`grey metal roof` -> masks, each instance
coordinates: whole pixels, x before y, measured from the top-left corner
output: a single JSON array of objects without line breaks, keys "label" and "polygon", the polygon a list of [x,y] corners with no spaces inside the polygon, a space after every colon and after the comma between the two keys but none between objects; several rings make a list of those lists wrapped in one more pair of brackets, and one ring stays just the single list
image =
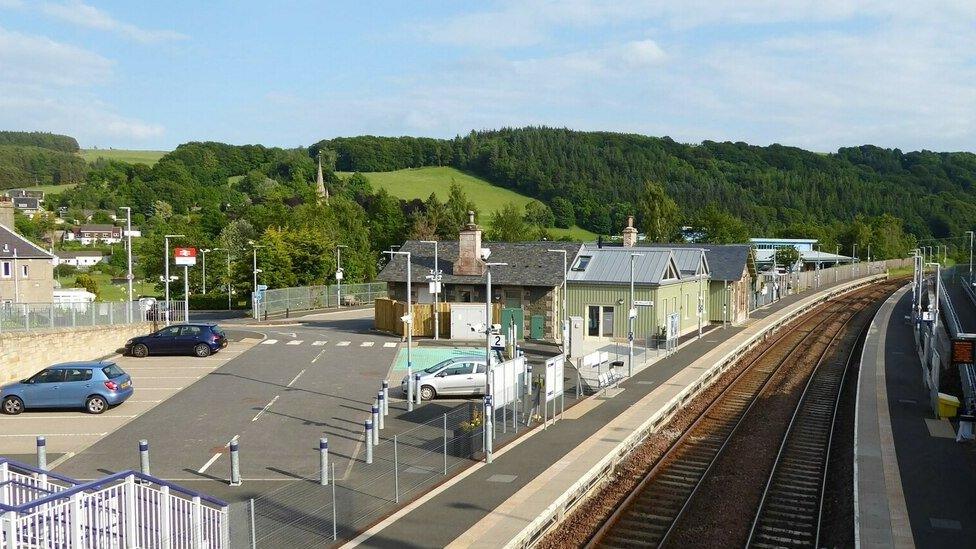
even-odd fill
[{"label": "grey metal roof", "polygon": [[584,245],[577,255],[577,259],[588,255],[591,259],[585,269],[581,271],[572,270],[577,262],[570,263],[570,270],[567,277],[570,282],[617,284],[630,282],[631,252],[644,254],[634,259],[634,279],[636,284],[661,284],[669,264],[678,269],[671,251],[666,249],[656,249],[638,250],[633,248],[615,247],[602,247]]},{"label": "grey metal roof", "polygon": [[16,257],[20,259],[53,259],[53,256],[16,233],[12,229],[0,224],[0,259],[12,259],[16,250]]},{"label": "grey metal roof", "polygon": [[[492,267],[493,284],[554,287],[563,283],[563,259],[562,254],[548,252],[549,249],[566,250],[569,264],[582,245],[576,243],[537,241],[512,243],[502,242],[483,242],[482,246],[491,249],[490,262],[501,262],[509,265]],[[485,276],[454,275],[454,264],[458,258],[459,241],[452,240],[438,242],[438,267],[443,272],[442,284],[479,284],[484,282]],[[412,283],[424,283],[429,272],[434,266],[434,245],[411,240],[406,242],[398,251],[411,252]],[[377,277],[379,281],[406,282],[406,257],[398,254],[384,267]]]},{"label": "grey metal roof", "polygon": [[739,280],[746,267],[752,246],[744,244],[719,245],[715,244],[667,243],[645,246],[653,248],[662,247],[671,248],[675,251],[686,248],[693,248],[704,249],[710,273],[710,278],[714,280],[731,281]]},{"label": "grey metal roof", "polygon": [[[638,252],[670,250],[680,271],[683,278],[690,278],[696,276],[700,266],[703,261],[704,249],[699,247],[673,247],[661,245],[663,246],[638,246],[626,248],[634,252]],[[709,272],[710,262],[704,258],[705,268],[704,273],[706,276]]]}]

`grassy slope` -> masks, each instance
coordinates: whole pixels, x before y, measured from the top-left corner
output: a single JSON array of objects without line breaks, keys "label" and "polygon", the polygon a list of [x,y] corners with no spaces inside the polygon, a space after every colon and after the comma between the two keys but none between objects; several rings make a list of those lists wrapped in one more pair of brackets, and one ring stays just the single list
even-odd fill
[{"label": "grassy slope", "polygon": [[[99,294],[98,301],[117,301],[127,299],[128,292],[126,283],[118,284],[112,284],[111,280],[111,276],[103,273],[89,273],[99,285]],[[148,295],[150,296],[157,295],[158,291],[153,284],[138,279],[134,281],[133,288],[134,296]],[[62,288],[67,288],[74,287],[75,279],[77,275],[72,275],[58,278]],[[80,274],[85,271],[79,271]]]},{"label": "grassy slope", "polygon": [[79,154],[88,162],[92,162],[100,158],[104,158],[110,160],[116,160],[133,164],[138,163],[146,164],[152,166],[156,162],[169,151],[136,150],[114,149],[82,149]]},{"label": "grassy slope", "polygon": [[[369,178],[374,189],[384,188],[391,194],[402,199],[427,198],[433,191],[442,202],[447,200],[451,183],[455,181],[463,187],[466,194],[478,207],[484,217],[501,208],[509,202],[514,202],[523,206],[532,199],[508,189],[496,186],[484,180],[450,167],[424,167],[385,172],[371,172],[363,174]],[[551,228],[550,232],[557,238],[568,234],[578,240],[595,240],[597,235],[575,226],[569,229]],[[340,177],[347,177],[352,174],[346,172],[339,172]]]},{"label": "grassy slope", "polygon": [[79,184],[75,183],[67,183],[69,184],[57,185],[44,185],[25,187],[20,187],[29,190],[36,190],[43,191],[47,195],[53,195],[58,194],[66,190],[73,188]]}]

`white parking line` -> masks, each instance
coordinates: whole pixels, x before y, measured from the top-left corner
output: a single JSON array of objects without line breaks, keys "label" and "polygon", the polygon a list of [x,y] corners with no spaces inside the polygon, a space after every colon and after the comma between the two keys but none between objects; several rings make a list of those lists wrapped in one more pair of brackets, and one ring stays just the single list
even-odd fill
[{"label": "white parking line", "polygon": [[302,341],[304,340],[291,340],[286,343],[286,345],[299,345],[304,342]]},{"label": "white parking line", "polygon": [[360,344],[360,347],[372,347],[374,344],[374,342],[370,341],[365,341]]},{"label": "white parking line", "polygon": [[392,348],[397,346],[399,344],[395,342],[385,342],[384,345],[385,348]]},{"label": "white parking line", "polygon": [[342,341],[337,343],[337,346],[348,346],[352,343],[349,341]]},{"label": "white parking line", "polygon": [[265,412],[279,399],[280,395],[276,395],[267,405],[253,417],[251,421],[254,422]]},{"label": "white parking line", "polygon": [[321,350],[311,362],[313,364],[318,361],[318,360],[326,351],[326,349]]},{"label": "white parking line", "polygon": [[272,345],[277,343],[279,341],[276,339],[268,339],[261,342],[262,345]]},{"label": "white parking line", "polygon": [[198,474],[202,474],[223,454],[217,453],[212,457],[198,470]]},{"label": "white parking line", "polygon": [[72,457],[77,454],[74,452],[67,452],[57,459],[47,465],[48,470],[55,468],[62,463],[66,461]]},{"label": "white parking line", "polygon": [[314,346],[322,346],[326,344],[328,342],[324,340],[318,340],[320,341],[315,341],[311,344]]},{"label": "white parking line", "polygon": [[[100,433],[41,433],[47,437],[98,437],[105,436],[108,432],[104,432]],[[25,437],[35,438],[37,436],[36,432],[31,434],[0,434],[0,437],[4,438]]]},{"label": "white parking line", "polygon": [[287,387],[292,387],[292,386],[299,378],[301,376],[305,373],[306,369],[302,369],[288,384]]}]

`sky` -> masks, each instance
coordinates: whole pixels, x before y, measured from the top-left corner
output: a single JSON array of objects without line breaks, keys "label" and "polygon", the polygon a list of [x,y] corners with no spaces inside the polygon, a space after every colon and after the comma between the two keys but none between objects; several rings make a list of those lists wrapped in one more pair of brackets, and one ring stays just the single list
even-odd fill
[{"label": "sky", "polygon": [[779,143],[825,152],[866,143],[909,150],[976,150],[976,8],[972,0],[689,0],[679,2],[646,0],[479,1],[281,1],[137,2],[0,0],[0,129],[50,131],[75,136],[83,147],[169,150],[191,139],[301,147],[325,138],[366,134],[451,137],[474,130],[537,125],[667,136],[681,142],[742,141],[760,145]]}]

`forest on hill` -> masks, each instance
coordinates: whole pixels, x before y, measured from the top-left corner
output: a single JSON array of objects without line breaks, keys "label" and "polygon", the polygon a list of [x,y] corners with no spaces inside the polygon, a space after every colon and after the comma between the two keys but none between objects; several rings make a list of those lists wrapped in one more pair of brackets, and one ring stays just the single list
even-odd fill
[{"label": "forest on hill", "polygon": [[738,143],[705,141],[700,144],[680,144],[669,138],[602,132],[585,132],[543,127],[528,127],[473,132],[448,140],[408,137],[391,138],[368,136],[323,140],[309,148],[312,155],[327,148],[337,153],[337,169],[344,171],[382,171],[433,165],[450,165],[540,200],[571,215],[569,219],[596,233],[613,234],[624,217],[633,211],[646,181],[660,182],[688,221],[702,217],[709,205],[738,218],[754,233],[830,232],[832,225],[888,214],[902,220],[904,230],[921,238],[956,236],[976,225],[976,154],[966,152],[940,153],[927,151],[905,152],[868,145],[841,149],[833,154],[822,154],[780,145],[760,146]]},{"label": "forest on hill", "polygon": [[86,173],[86,162],[76,154],[79,149],[77,141],[72,137],[42,132],[28,132],[0,131],[0,190],[35,185],[75,183],[83,181]]}]

